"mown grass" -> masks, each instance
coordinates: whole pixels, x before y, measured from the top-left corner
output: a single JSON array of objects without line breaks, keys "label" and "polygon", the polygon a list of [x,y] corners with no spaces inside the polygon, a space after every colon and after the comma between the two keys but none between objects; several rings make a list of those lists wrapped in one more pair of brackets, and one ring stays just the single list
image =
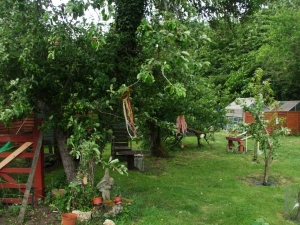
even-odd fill
[{"label": "mown grass", "polygon": [[[297,209],[292,210],[298,195],[300,179],[299,175],[300,155],[299,147],[300,143],[300,138],[295,136],[281,138],[281,145],[277,152],[271,167],[270,176],[270,186],[261,186],[264,167],[263,159],[261,155],[256,163],[252,161],[253,155],[251,148],[251,140],[248,144],[249,149],[246,154],[227,153],[225,150],[227,143],[225,138],[226,132],[215,133],[215,141],[208,144],[204,142],[202,146],[198,148],[196,137],[187,137],[183,139],[184,148],[172,151],[169,159],[146,157],[145,164],[150,169],[143,172],[129,172],[128,176],[112,172],[110,174],[121,189],[123,197],[135,200],[132,205],[126,207],[122,214],[112,219],[119,225],[123,224],[154,225],[180,225],[185,224],[190,225],[194,224],[205,225],[250,225],[258,218],[262,218],[271,225],[287,225],[296,223],[285,217],[289,212],[288,217],[295,215]],[[103,175],[103,169],[99,166],[96,179],[100,180]],[[92,220],[87,224],[103,224],[98,221]],[[109,150],[104,154],[108,156]],[[52,176],[50,172],[47,176]]]}]

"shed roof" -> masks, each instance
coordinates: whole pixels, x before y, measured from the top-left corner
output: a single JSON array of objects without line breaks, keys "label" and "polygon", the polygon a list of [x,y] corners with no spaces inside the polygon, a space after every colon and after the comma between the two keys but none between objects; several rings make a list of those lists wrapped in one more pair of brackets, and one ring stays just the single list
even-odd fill
[{"label": "shed roof", "polygon": [[[294,100],[290,101],[279,101],[278,104],[279,107],[278,107],[277,111],[300,111],[300,100]],[[227,112],[226,115],[228,117],[243,117],[243,113],[244,113],[242,106],[236,103],[237,99],[234,101],[225,108]],[[253,104],[254,100],[254,98],[237,98],[240,100],[244,102],[247,106],[251,106]],[[273,109],[266,108],[265,111],[272,111]]]},{"label": "shed roof", "polygon": [[254,101],[254,98],[238,98],[230,104],[225,108],[227,112],[226,115],[228,117],[243,117],[243,115],[244,111],[242,106],[238,104],[237,103],[238,100],[243,102],[248,106],[252,105]]},{"label": "shed roof", "polygon": [[299,100],[294,100],[296,101],[281,101],[279,104],[278,112],[279,111],[299,111],[299,106],[298,106],[300,102]]}]

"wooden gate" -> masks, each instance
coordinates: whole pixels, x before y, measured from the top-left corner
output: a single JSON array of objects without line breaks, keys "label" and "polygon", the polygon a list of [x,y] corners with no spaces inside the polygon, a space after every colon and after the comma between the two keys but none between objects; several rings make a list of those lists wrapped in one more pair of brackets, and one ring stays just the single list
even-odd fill
[{"label": "wooden gate", "polygon": [[[2,160],[0,164],[0,189],[15,189],[19,191],[19,193],[24,194],[27,180],[23,182],[19,182],[13,175],[24,174],[29,174],[31,171],[31,167],[16,167],[10,165],[12,162],[27,158],[29,162],[34,156],[37,149],[39,136],[41,132],[38,129],[38,125],[41,125],[41,120],[36,120],[33,115],[31,117],[21,120],[19,120],[12,124],[11,128],[7,128],[2,124],[0,124],[0,146],[3,146],[9,142],[11,142],[14,146],[13,150],[7,150],[3,152],[0,152],[0,157]],[[43,199],[45,195],[44,180],[44,158],[43,143],[41,149],[35,169],[31,192],[32,192],[32,198],[29,198],[28,203],[34,204],[31,200],[35,201],[38,199]],[[11,197],[3,195],[0,199],[4,203],[22,203],[23,196],[13,196]]]}]

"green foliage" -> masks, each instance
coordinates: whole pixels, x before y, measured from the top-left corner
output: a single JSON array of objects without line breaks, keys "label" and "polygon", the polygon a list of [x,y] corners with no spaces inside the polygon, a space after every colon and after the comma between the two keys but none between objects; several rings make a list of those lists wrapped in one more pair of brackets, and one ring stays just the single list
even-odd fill
[{"label": "green foliage", "polygon": [[125,165],[121,164],[119,164],[119,159],[112,159],[112,157],[111,157],[107,160],[109,161],[105,161],[101,160],[101,165],[102,163],[103,168],[108,168],[114,170],[116,170],[119,174],[124,175],[124,174],[128,175],[128,169]]},{"label": "green foliage", "polygon": [[299,24],[295,21],[298,21],[300,17],[300,11],[297,0],[273,4],[271,4],[269,8],[262,11],[257,17],[264,22],[264,29],[268,32],[268,37],[265,43],[259,51],[257,61],[265,72],[265,76],[269,78],[273,89],[276,90],[276,98],[282,100],[299,99],[299,84],[297,75],[299,68],[299,39],[300,35],[299,28]]},{"label": "green foliage", "polygon": [[[162,77],[165,80],[166,84],[165,88],[172,94],[176,94],[179,96],[186,96],[186,90],[181,82],[184,81],[181,79],[187,76],[184,74],[190,74],[191,72],[189,67],[194,64],[189,59],[190,55],[187,50],[188,46],[196,44],[194,39],[192,38],[191,33],[186,26],[177,19],[170,13],[169,13],[155,15],[155,16],[150,24],[146,19],[142,19],[142,23],[138,30],[138,37],[141,45],[144,46],[144,54],[149,58],[145,60],[145,64],[143,64],[137,78],[145,82],[151,83],[155,80],[160,81]],[[163,20],[159,19],[163,16]],[[173,74],[172,77],[168,74]],[[172,73],[177,72],[176,75]],[[156,72],[160,71],[160,73]]]},{"label": "green foliage", "polygon": [[222,18],[228,21],[228,22],[238,20],[246,20],[249,15],[253,14],[258,10],[265,4],[269,2],[270,1],[264,0],[254,0],[250,1],[246,0],[236,1],[223,1],[213,0],[211,1],[207,0],[206,0],[198,2],[194,3],[194,4],[198,11],[198,13],[204,17],[209,19],[209,20],[217,23],[219,18]]},{"label": "green foliage", "polygon": [[21,205],[14,204],[14,205],[9,206],[8,209],[8,213],[14,216],[18,216],[21,208]]},{"label": "green foliage", "polygon": [[[135,89],[131,96],[136,115],[135,122],[147,133],[146,129],[148,121],[156,121],[157,128],[161,125],[164,135],[169,131],[160,124],[175,122],[177,116],[184,114],[196,126],[208,127],[214,123],[220,123],[221,113],[217,112],[224,106],[224,95],[220,86],[215,86],[211,80],[202,78],[203,73],[211,63],[208,55],[204,54],[208,48],[200,48],[206,43],[211,41],[206,32],[208,28],[205,23],[198,23],[192,8],[193,4],[189,1],[156,2],[140,0],[122,1],[71,1],[56,7],[46,1],[40,2],[17,2],[8,0],[1,6],[0,53],[0,80],[1,84],[0,109],[0,121],[7,121],[25,115],[32,111],[45,113],[44,128],[54,128],[63,132],[64,141],[71,135],[72,155],[82,158],[82,173],[93,169],[92,161],[97,161],[106,142],[108,127],[122,114],[120,97],[112,94],[112,87],[130,87]],[[116,21],[105,35],[101,23],[88,23],[84,14],[89,7],[99,10],[105,20],[113,15]],[[247,55],[241,60],[236,56],[230,68],[238,69],[248,59]],[[250,69],[246,67],[245,73],[239,72],[237,78],[228,82],[235,83],[237,79],[246,77]],[[233,44],[240,47],[238,55],[247,44],[240,46],[241,40]],[[76,114],[83,115],[79,120],[73,119],[70,127],[70,118],[74,118]],[[97,118],[93,120],[87,115],[91,111]],[[59,141],[61,153],[65,150],[65,145]],[[225,31],[222,46],[227,46]],[[146,10],[151,10],[150,17],[145,17]],[[223,62],[230,58],[229,54],[219,62]],[[105,111],[113,109],[116,115]],[[257,1],[253,1],[250,5],[257,6]],[[79,22],[78,17],[84,18]],[[249,51],[256,48],[251,46]],[[239,40],[247,39],[243,36]],[[215,37],[220,37],[216,32]],[[88,135],[83,133],[88,130]]]},{"label": "green foliage", "polygon": [[73,182],[74,183],[70,183],[68,187],[69,191],[69,196],[68,201],[66,207],[67,211],[69,212],[73,210],[89,211],[93,205],[92,200],[94,197],[98,197],[100,194],[99,192],[93,184],[89,184],[83,185],[81,183]]},{"label": "green foliage", "polygon": [[[85,119],[81,122],[81,116],[70,117],[68,128],[72,128],[73,130],[72,134],[67,141],[67,145],[71,148],[70,154],[74,156],[75,158],[80,160],[79,163],[79,170],[77,176],[81,181],[85,176],[93,185],[94,179],[94,173],[95,165],[101,161],[102,157],[102,153],[108,138],[107,139],[108,131],[105,130],[107,129],[99,130],[99,126],[95,117],[91,114],[86,116],[90,119]],[[94,127],[94,129],[90,128]]]},{"label": "green foliage", "polygon": [[55,210],[59,211],[60,213],[67,212],[68,196],[71,194],[66,190],[65,189],[65,193],[60,195],[54,196],[52,196],[52,193],[49,192],[50,195],[48,201],[47,199],[47,203],[49,203],[49,206],[53,208]]}]

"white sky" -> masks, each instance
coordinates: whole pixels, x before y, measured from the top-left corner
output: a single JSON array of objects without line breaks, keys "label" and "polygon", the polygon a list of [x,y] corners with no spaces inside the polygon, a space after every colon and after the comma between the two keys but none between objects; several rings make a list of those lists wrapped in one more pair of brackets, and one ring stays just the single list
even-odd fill
[{"label": "white sky", "polygon": [[[100,12],[97,13],[92,7],[88,7],[90,8],[84,13],[86,13],[86,17],[88,21],[101,21],[101,16]],[[65,4],[70,0],[52,0],[52,2],[54,6],[58,6],[64,3]]]}]

